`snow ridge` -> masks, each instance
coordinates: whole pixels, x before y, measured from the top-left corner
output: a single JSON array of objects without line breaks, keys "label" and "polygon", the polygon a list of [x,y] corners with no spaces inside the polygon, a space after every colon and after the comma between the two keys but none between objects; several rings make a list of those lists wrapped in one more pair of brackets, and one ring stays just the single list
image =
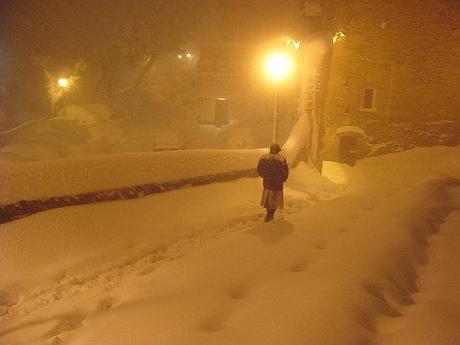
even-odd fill
[{"label": "snow ridge", "polygon": [[[353,251],[353,247],[363,248],[363,252],[370,251],[365,254],[368,258],[367,262],[355,262],[353,257],[349,260],[350,268],[358,269],[362,272],[351,272],[345,269],[348,274],[362,275],[361,284],[365,295],[356,295],[350,306],[355,321],[366,330],[359,339],[345,341],[339,344],[348,344],[359,343],[364,340],[370,343],[384,343],[386,337],[391,336],[391,332],[387,333],[381,326],[384,319],[399,320],[405,313],[405,309],[415,303],[414,296],[419,290],[418,284],[419,272],[422,267],[428,263],[427,251],[429,243],[428,238],[440,231],[440,226],[451,213],[458,208],[449,196],[450,189],[460,186],[460,180],[450,176],[441,176],[420,184],[406,191],[395,196],[381,208],[372,211],[372,215],[363,220],[366,224],[363,230],[371,232],[372,236],[360,236],[354,239],[353,244],[349,243],[350,248],[342,248],[348,255]],[[335,264],[340,266],[339,260],[347,261],[342,256]],[[362,260],[361,256],[353,256],[358,260]],[[451,327],[457,327],[455,322]]]},{"label": "snow ridge", "polygon": [[110,190],[85,193],[32,200],[23,200],[13,204],[0,205],[0,224],[24,217],[43,211],[63,207],[110,201],[124,200],[140,198],[151,194],[164,192],[182,188],[189,186],[197,186],[212,183],[229,181],[244,177],[255,177],[257,174],[255,169],[246,169],[248,170],[232,171],[212,175],[200,176],[159,183],[151,183],[138,186],[134,186],[114,189]]}]

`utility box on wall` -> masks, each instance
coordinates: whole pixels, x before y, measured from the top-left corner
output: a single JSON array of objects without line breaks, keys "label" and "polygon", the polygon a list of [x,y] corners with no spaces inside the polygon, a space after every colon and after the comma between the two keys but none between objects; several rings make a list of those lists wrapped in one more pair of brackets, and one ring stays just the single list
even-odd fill
[{"label": "utility box on wall", "polygon": [[229,123],[229,102],[227,98],[221,98],[223,97],[215,98],[210,98],[200,97],[198,104],[198,113],[199,115],[198,120],[200,124],[210,124],[215,126],[220,127]]}]

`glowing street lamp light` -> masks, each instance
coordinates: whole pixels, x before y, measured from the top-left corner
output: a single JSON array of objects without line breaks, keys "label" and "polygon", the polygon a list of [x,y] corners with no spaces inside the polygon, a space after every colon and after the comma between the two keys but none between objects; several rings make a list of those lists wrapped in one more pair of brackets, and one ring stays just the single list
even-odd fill
[{"label": "glowing street lamp light", "polygon": [[59,87],[63,89],[65,89],[69,88],[70,84],[69,79],[65,78],[60,78],[57,82]]},{"label": "glowing street lamp light", "polygon": [[266,65],[266,69],[268,74],[276,83],[276,89],[274,105],[273,122],[273,143],[277,143],[278,137],[278,106],[279,86],[279,82],[287,77],[290,72],[292,68],[292,62],[290,58],[286,55],[281,53],[273,53],[267,58]]},{"label": "glowing street lamp light", "polygon": [[190,52],[184,52],[186,53],[181,53],[177,54],[177,58],[180,60],[183,60],[181,59],[185,58],[189,60],[191,60],[193,56],[194,55]]},{"label": "glowing street lamp light", "polygon": [[285,78],[289,73],[291,69],[291,62],[290,58],[286,55],[279,53],[274,53],[268,57],[267,62],[267,71],[270,77],[275,80],[278,81]]}]

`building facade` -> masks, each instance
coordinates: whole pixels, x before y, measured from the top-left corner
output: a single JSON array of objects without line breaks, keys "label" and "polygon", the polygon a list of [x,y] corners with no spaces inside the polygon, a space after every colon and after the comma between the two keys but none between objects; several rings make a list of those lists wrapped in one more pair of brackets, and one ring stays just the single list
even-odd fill
[{"label": "building facade", "polygon": [[[310,34],[316,30],[328,32],[331,38],[330,51],[325,58],[327,79],[323,82],[324,103],[321,109],[323,137],[322,158],[347,161],[350,155],[358,157],[367,154],[363,141],[372,145],[399,140],[404,145],[416,145],[457,144],[459,139],[460,105],[460,44],[460,3],[455,0],[414,0],[394,1],[368,0],[364,1],[312,0],[305,3],[307,13],[306,24]],[[313,5],[320,9],[314,17],[307,9]],[[421,128],[425,128],[427,133],[419,134]]]}]

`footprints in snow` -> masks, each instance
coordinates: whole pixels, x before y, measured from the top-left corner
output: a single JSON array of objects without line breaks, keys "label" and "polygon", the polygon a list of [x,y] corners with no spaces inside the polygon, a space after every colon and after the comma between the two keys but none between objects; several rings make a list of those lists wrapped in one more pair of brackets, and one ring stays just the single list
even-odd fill
[{"label": "footprints in snow", "polygon": [[141,270],[138,274],[140,276],[144,276],[149,274],[155,271],[157,267],[152,265],[152,266],[147,267]]},{"label": "footprints in snow", "polygon": [[291,272],[298,273],[303,272],[307,269],[308,265],[308,261],[304,259],[302,259],[300,260],[295,262],[291,265],[290,270]]},{"label": "footprints in snow", "polygon": [[319,250],[323,250],[327,248],[325,243],[320,242],[320,243],[315,244],[315,248]]},{"label": "footprints in snow", "polygon": [[97,310],[103,312],[109,311],[113,306],[115,302],[115,299],[111,296],[108,297],[103,299],[98,303]]},{"label": "footprints in snow", "polygon": [[[219,312],[212,312],[206,317],[198,324],[198,328],[202,331],[206,333],[216,333],[224,328],[230,316],[229,311],[221,311]],[[246,299],[249,295],[250,291],[250,287],[244,284],[240,284],[229,288],[225,293],[231,300],[235,300],[235,302]],[[289,272],[296,273],[301,273],[306,271],[309,263],[307,259],[302,258],[293,262],[289,268]]]},{"label": "footprints in snow", "polygon": [[[77,311],[65,314],[64,314],[57,317],[57,324],[47,332],[42,335],[42,339],[49,340],[46,344],[53,345],[59,345],[63,343],[61,338],[63,334],[76,330],[83,327],[85,319],[88,317],[88,314],[81,311]],[[93,313],[95,314],[109,311],[113,307],[117,300],[112,296],[108,296],[100,300],[95,309]]]},{"label": "footprints in snow", "polygon": [[62,340],[58,337],[63,333],[75,330],[82,327],[85,317],[83,313],[79,312],[67,314],[61,316],[59,322],[50,330],[43,335],[43,339],[48,339],[53,338],[51,344],[60,344]]},{"label": "footprints in snow", "polygon": [[339,227],[338,232],[341,233],[345,233],[349,231],[350,230],[346,227],[344,226],[340,226],[342,227]]},{"label": "footprints in snow", "polygon": [[226,320],[228,319],[228,315],[227,314],[222,312],[218,313],[212,314],[203,321],[199,327],[199,328],[205,332],[212,333],[216,332],[224,328]]},{"label": "footprints in snow", "polygon": [[225,232],[231,229],[239,229],[243,228],[243,229],[254,226],[254,225],[258,224],[262,221],[264,217],[264,213],[259,213],[253,215],[243,216],[233,219],[227,222],[222,228],[220,232]]},{"label": "footprints in snow", "polygon": [[[202,331],[208,333],[214,333],[219,331],[224,328],[227,321],[229,317],[229,313],[226,311],[218,311],[216,312],[212,312],[199,323],[198,328]],[[226,290],[226,295],[231,299],[236,301],[245,299],[249,293],[249,287],[242,285],[236,285]]]},{"label": "footprints in snow", "polygon": [[107,274],[104,280],[104,289],[106,292],[110,292],[120,284],[122,280],[123,274],[121,271],[119,271],[112,274]]},{"label": "footprints in snow", "polygon": [[246,287],[240,286],[236,286],[228,290],[228,296],[233,299],[235,299],[237,300],[246,298],[248,294],[248,290]]},{"label": "footprints in snow", "polygon": [[[152,273],[157,269],[159,262],[166,260],[171,260],[183,255],[183,248],[189,246],[193,241],[201,242],[201,238],[196,238],[186,239],[170,246],[161,246],[149,252],[145,252],[135,256],[131,257],[120,263],[108,266],[99,270],[85,275],[69,277],[66,271],[62,271],[55,276],[54,280],[55,286],[51,289],[43,289],[33,292],[22,301],[21,305],[14,303],[15,311],[10,305],[4,306],[0,303],[0,317],[3,314],[8,314],[8,320],[16,316],[26,314],[43,306],[54,302],[68,296],[73,296],[85,290],[97,287],[102,287],[104,291],[108,292],[112,291],[121,284],[124,273],[129,273],[135,270],[140,277]],[[244,216],[233,220],[224,225],[219,231],[208,234],[204,234],[202,238],[211,238],[215,237],[220,233],[225,232],[231,229],[236,230],[245,229],[261,222],[264,216],[262,213],[246,216]],[[133,248],[132,244],[128,243],[127,248]],[[234,296],[239,296],[241,293],[234,292]]]}]

